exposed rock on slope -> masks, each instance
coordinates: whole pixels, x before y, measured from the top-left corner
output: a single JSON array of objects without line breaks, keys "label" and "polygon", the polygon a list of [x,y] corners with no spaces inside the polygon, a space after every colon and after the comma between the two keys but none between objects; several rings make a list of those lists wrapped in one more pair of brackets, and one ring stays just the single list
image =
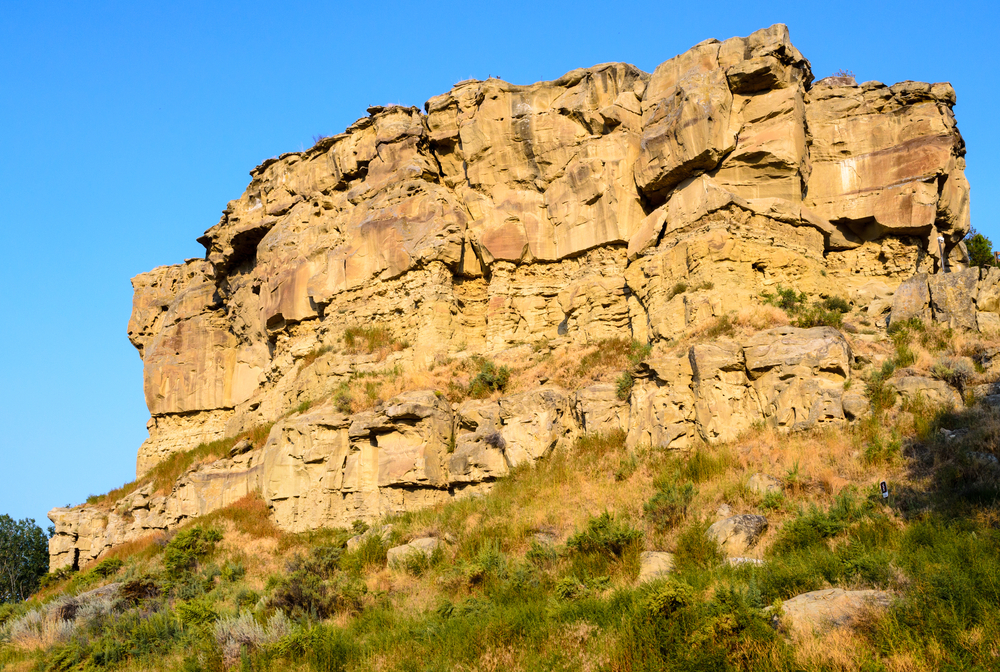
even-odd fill
[{"label": "exposed rock on slope", "polygon": [[[645,73],[628,64],[603,64],[525,87],[497,80],[465,81],[418,108],[375,107],[343,133],[255,167],[250,185],[202,238],[207,257],[137,275],[129,337],[142,356],[150,436],[138,451],[137,472],[141,476],[170,454],[280,419],[304,401],[325,398],[352,375],[378,367],[374,359],[338,352],[313,356],[340,339],[346,327],[380,325],[408,344],[390,363],[417,369],[445,355],[497,352],[538,338],[580,344],[610,337],[665,341],[751,303],[780,284],[816,295],[883,302],[905,278],[938,270],[943,255],[960,267],[969,213],[963,142],[951,111],[956,97],[949,84],[883,84],[830,77],[818,82],[780,24],[743,38],[707,41]],[[161,529],[260,488],[280,524],[293,529],[352,520],[437,501],[501,475],[513,464],[534,460],[573,433],[621,427],[632,441],[681,448],[693,439],[726,440],[762,419],[793,430],[851,417],[859,405],[843,400],[843,384],[850,376],[851,350],[835,330],[787,330],[737,342],[694,345],[686,358],[645,362],[627,402],[607,385],[573,392],[547,388],[524,395],[452,408],[424,393],[351,418],[323,410],[277,425],[266,446],[188,474],[166,498],[141,488],[120,508],[133,522],[85,509],[55,510],[54,566],[96,556],[105,547],[146,530]],[[980,290],[978,325],[1000,317]]]},{"label": "exposed rock on slope", "polygon": [[111,512],[96,508],[54,509],[50,514],[57,531],[50,544],[53,569],[93,560],[109,547],[153,532],[171,529],[183,521],[222,508],[255,491],[260,492],[281,528],[297,532],[322,526],[348,526],[356,519],[368,520],[480,492],[518,465],[536,462],[561,445],[564,449],[583,432],[627,430],[630,441],[685,448],[696,435],[711,441],[731,438],[755,422],[770,421],[780,427],[803,429],[846,420],[842,404],[844,383],[850,379],[852,354],[841,333],[829,328],[799,329],[786,327],[760,332],[743,345],[727,341],[691,347],[688,358],[648,361],[629,401],[620,401],[606,384],[571,392],[551,385],[494,400],[471,400],[454,407],[431,391],[405,392],[370,411],[347,416],[326,405],[277,423],[263,446],[195,469],[184,475],[167,495],[157,495],[152,482],[120,500]]},{"label": "exposed rock on slope", "polygon": [[[138,275],[129,335],[143,357],[145,394],[152,417],[149,439],[140,450],[137,470],[141,474],[172,451],[278,417],[307,392],[293,378],[297,357],[337,336],[346,325],[380,323],[411,344],[406,363],[419,365],[463,347],[487,353],[526,339],[564,337],[578,342],[627,333],[642,339],[672,338],[695,323],[742,305],[778,282],[809,292],[849,294],[876,276],[894,285],[915,272],[936,270],[940,235],[949,254],[968,228],[968,186],[963,174],[965,148],[951,112],[955,97],[950,85],[907,82],[890,87],[829,77],[813,85],[809,64],[790,43],[786,27],[777,25],[744,38],[707,41],[659,66],[651,75],[623,63],[575,70],[554,81],[519,87],[496,79],[464,82],[417,108],[375,107],[343,133],[256,167],[246,193],[226,207],[221,220],[201,238],[207,258]],[[711,280],[715,289],[675,297],[670,289],[681,280],[697,286]]]}]

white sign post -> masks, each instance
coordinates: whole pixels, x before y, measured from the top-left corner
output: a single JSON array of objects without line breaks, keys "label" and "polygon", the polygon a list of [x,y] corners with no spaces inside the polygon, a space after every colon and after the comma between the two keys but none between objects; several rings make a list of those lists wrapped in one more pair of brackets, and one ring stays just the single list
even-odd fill
[{"label": "white sign post", "polygon": [[887,500],[889,496],[888,488],[886,481],[881,481],[879,485],[882,496],[882,498]]}]

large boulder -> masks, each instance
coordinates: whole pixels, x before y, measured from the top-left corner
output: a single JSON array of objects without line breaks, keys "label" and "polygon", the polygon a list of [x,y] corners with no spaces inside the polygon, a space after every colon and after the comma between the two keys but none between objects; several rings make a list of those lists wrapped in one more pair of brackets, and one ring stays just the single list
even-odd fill
[{"label": "large boulder", "polygon": [[884,591],[874,590],[857,590],[849,591],[837,588],[803,593],[783,602],[781,606],[785,624],[791,632],[801,635],[826,632],[832,629],[849,626],[857,620],[866,610],[883,609],[891,604],[892,594]]},{"label": "large boulder", "polygon": [[755,546],[768,526],[768,522],[765,516],[749,514],[744,514],[727,518],[716,522],[709,527],[706,534],[709,539],[717,543],[725,554],[731,556],[738,556]]},{"label": "large boulder", "polygon": [[853,356],[848,343],[840,332],[830,327],[819,327],[808,329],[783,327],[759,332],[743,343],[748,374],[766,417],[771,417],[777,426],[801,429],[844,420],[842,402],[844,383],[850,379]]}]

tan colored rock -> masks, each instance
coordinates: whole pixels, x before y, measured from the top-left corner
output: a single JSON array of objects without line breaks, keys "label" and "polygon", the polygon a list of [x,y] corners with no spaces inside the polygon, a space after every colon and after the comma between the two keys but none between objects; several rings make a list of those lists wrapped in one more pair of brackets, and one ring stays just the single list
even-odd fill
[{"label": "tan colored rock", "polygon": [[837,423],[844,420],[842,401],[844,383],[849,380],[853,358],[850,348],[842,334],[831,327],[804,329],[783,327],[756,333],[743,345],[747,371],[765,416],[773,419],[777,426],[804,429],[831,422]]},{"label": "tan colored rock", "polygon": [[436,550],[441,547],[441,543],[438,539],[430,537],[414,539],[406,544],[388,549],[387,554],[388,562],[390,566],[398,565],[406,561],[409,556],[422,556],[429,559]]},{"label": "tan colored rock", "polygon": [[627,438],[628,446],[645,445],[674,449],[688,448],[695,439],[695,397],[691,388],[692,372],[689,357],[648,360],[639,368],[631,397],[630,423]]},{"label": "tan colored rock", "polygon": [[977,329],[976,310],[976,300],[980,273],[978,267],[948,273],[938,274],[927,277],[931,300],[930,304],[934,320],[943,323],[952,328]]},{"label": "tan colored rock", "polygon": [[623,400],[618,398],[616,386],[611,384],[598,384],[576,391],[574,411],[577,421],[583,432],[588,433],[605,433],[615,430],[627,431],[630,425],[630,405],[628,400]]},{"label": "tan colored rock", "polygon": [[730,517],[719,521],[710,526],[706,533],[707,537],[718,544],[722,551],[729,556],[738,556],[755,546],[761,536],[768,526],[768,521],[764,516],[745,514]]},{"label": "tan colored rock", "polygon": [[[137,490],[112,513],[88,509],[59,513],[53,558],[71,565],[95,557],[113,543],[177,525],[258,489],[281,527],[294,530],[366,520],[485,491],[513,466],[543,458],[584,431],[628,430],[628,443],[682,449],[701,439],[725,441],[759,421],[792,430],[859,416],[862,400],[843,394],[851,358],[833,338],[791,332],[762,336],[752,343],[700,344],[680,358],[652,360],[637,370],[630,400],[613,399],[609,386],[572,392],[549,387],[453,409],[430,392],[412,393],[350,418],[323,405],[351,375],[427,367],[446,356],[492,356],[547,339],[584,345],[615,337],[653,343],[690,336],[759,302],[763,293],[790,286],[813,297],[842,296],[868,308],[892,298],[894,322],[908,310],[896,287],[918,273],[912,310],[965,328],[1000,329],[1000,276],[970,273],[927,280],[943,252],[954,271],[968,261],[959,241],[968,228],[969,190],[964,175],[964,148],[952,111],[956,96],[949,85],[906,82],[890,87],[833,77],[813,85],[810,67],[779,24],[744,37],[706,41],[646,73],[626,64],[601,64],[523,87],[494,79],[463,82],[418,108],[380,105],[340,133],[304,151],[284,154],[253,169],[248,187],[201,238],[207,257],[137,275],[129,336],[142,357],[150,436],[138,451],[137,472],[142,475],[172,453],[277,421],[267,443],[185,474],[169,495]],[[400,346],[387,356],[344,352],[345,329],[374,327],[389,333]],[[315,402],[309,413],[294,413],[303,402]]]},{"label": "tan colored rock", "polygon": [[[955,97],[949,86],[905,83],[890,88],[874,81],[857,86],[824,79],[809,92],[806,107],[806,118],[811,139],[809,157],[811,167],[806,204],[824,218],[846,223],[863,240],[873,240],[891,232],[925,236],[935,249],[937,235],[945,236],[949,250],[967,232],[967,190],[962,171],[964,167],[964,144],[956,129],[951,109]],[[956,192],[939,202],[939,191]]]},{"label": "tan colored rock", "polygon": [[919,397],[935,406],[944,406],[958,408],[963,404],[959,393],[943,381],[917,375],[911,375],[906,369],[893,375],[887,382],[903,399],[913,401]]},{"label": "tan colored rock", "polygon": [[713,343],[698,344],[692,347],[689,354],[693,375],[693,388],[696,394],[695,411],[700,431],[705,440],[723,442],[734,439],[764,417],[757,391],[749,385],[743,349],[736,343],[720,341]]},{"label": "tan colored rock", "polygon": [[931,315],[929,306],[930,300],[930,294],[927,281],[927,274],[917,274],[901,284],[894,295],[890,324],[894,322],[904,322],[914,317],[924,320],[930,319]]},{"label": "tan colored rock", "polygon": [[780,480],[768,475],[759,473],[755,473],[748,479],[746,487],[749,491],[762,496],[774,493],[779,493],[783,492],[783,486]]},{"label": "tan colored rock", "polygon": [[783,621],[791,632],[801,636],[827,632],[832,629],[851,626],[866,610],[883,609],[890,605],[893,598],[891,593],[875,590],[863,590],[847,591],[837,588],[833,588],[801,594],[783,602],[781,608],[784,617]]},{"label": "tan colored rock", "polygon": [[675,565],[674,558],[674,554],[668,552],[658,551],[644,551],[640,553],[640,570],[637,582],[644,583],[670,574],[674,569]]}]

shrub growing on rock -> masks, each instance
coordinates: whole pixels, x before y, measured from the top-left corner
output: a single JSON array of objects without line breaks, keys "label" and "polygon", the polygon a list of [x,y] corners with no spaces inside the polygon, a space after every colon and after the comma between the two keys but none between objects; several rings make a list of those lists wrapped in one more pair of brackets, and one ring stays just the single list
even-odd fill
[{"label": "shrub growing on rock", "polygon": [[495,392],[503,392],[509,382],[511,372],[506,365],[498,367],[491,361],[482,357],[474,356],[471,361],[478,368],[477,372],[470,382],[468,389],[468,396],[475,398],[484,398]]}]

